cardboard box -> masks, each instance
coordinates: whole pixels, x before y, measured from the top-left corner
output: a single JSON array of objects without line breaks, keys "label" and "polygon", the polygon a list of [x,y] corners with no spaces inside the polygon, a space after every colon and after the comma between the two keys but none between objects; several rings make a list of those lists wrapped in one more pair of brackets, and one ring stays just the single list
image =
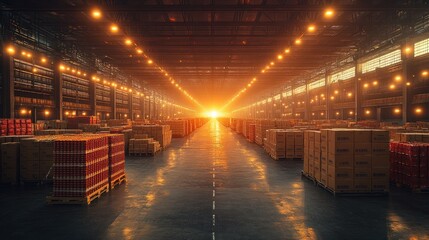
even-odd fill
[{"label": "cardboard box", "polygon": [[328,137],[329,133],[329,130],[327,129],[323,129],[319,132],[321,132],[321,142],[328,142],[328,139],[329,135]]},{"label": "cardboard box", "polygon": [[304,136],[303,132],[295,132],[294,140],[295,142],[295,146],[303,146],[304,144]]},{"label": "cardboard box", "polygon": [[390,164],[390,156],[386,154],[373,154],[371,157],[371,167],[374,168],[389,168]]},{"label": "cardboard box", "polygon": [[352,178],[336,178],[328,175],[328,177],[327,181],[328,187],[334,191],[339,192],[353,192],[354,190],[354,182]]},{"label": "cardboard box", "polygon": [[354,145],[354,154],[357,155],[365,155],[372,154],[372,144],[369,142],[361,143],[363,142],[355,142]]},{"label": "cardboard box", "polygon": [[355,178],[354,181],[354,190],[358,192],[370,192],[371,190],[371,185],[372,183],[371,178]]},{"label": "cardboard box", "polygon": [[353,175],[354,179],[358,179],[360,178],[367,179],[367,178],[371,179],[371,168],[354,168],[354,170]]},{"label": "cardboard box", "polygon": [[371,181],[371,191],[374,192],[388,192],[389,190],[389,179],[387,178],[372,178]]},{"label": "cardboard box", "polygon": [[1,149],[1,182],[3,183],[7,183],[16,184],[19,182],[20,174],[19,170],[20,168],[20,144],[16,142],[10,142],[6,143],[2,143],[0,147]]},{"label": "cardboard box", "polygon": [[374,167],[376,168],[372,168],[372,170],[371,175],[373,179],[380,178],[384,178],[389,179],[389,175],[390,171],[388,167],[382,168]]},{"label": "cardboard box", "polygon": [[389,143],[372,143],[372,154],[379,154],[377,155],[384,154],[389,155]]},{"label": "cardboard box", "polygon": [[351,179],[352,181],[354,172],[353,168],[336,168],[331,165],[328,165],[328,177],[332,177],[336,179]]},{"label": "cardboard box", "polygon": [[361,129],[357,129],[353,131],[354,135],[354,140],[355,144],[358,143],[369,143],[369,145],[372,141],[372,131],[370,130]]},{"label": "cardboard box", "polygon": [[322,159],[321,164],[321,168],[320,166],[321,172],[322,174],[326,174],[327,176],[328,172],[328,165],[327,161],[323,161]]},{"label": "cardboard box", "polygon": [[319,131],[315,131],[314,134],[314,139],[315,143],[319,143],[320,145],[321,139],[321,132]]},{"label": "cardboard box", "polygon": [[321,176],[320,183],[325,186],[328,186],[328,178],[327,173],[326,173],[322,171],[321,172]]},{"label": "cardboard box", "polygon": [[333,167],[340,168],[348,168],[352,169],[354,166],[354,156],[350,154],[346,155],[342,154],[336,154],[338,155],[333,154],[329,154],[328,157],[328,165],[332,165]]},{"label": "cardboard box", "polygon": [[322,140],[320,144],[320,148],[322,152],[328,152],[329,150],[328,145],[329,147],[328,141],[326,141]]},{"label": "cardboard box", "polygon": [[354,141],[354,135],[353,131],[342,129],[333,129],[329,131],[328,140],[330,142],[353,143]]},{"label": "cardboard box", "polygon": [[390,140],[390,136],[389,131],[383,130],[372,130],[372,143],[388,143]]},{"label": "cardboard box", "polygon": [[354,150],[354,145],[353,143],[345,142],[330,142],[329,144],[329,148],[328,153],[331,154],[353,154]]},{"label": "cardboard box", "polygon": [[354,158],[354,167],[357,168],[371,168],[372,166],[372,155],[370,154],[366,154],[368,155],[355,155]]}]

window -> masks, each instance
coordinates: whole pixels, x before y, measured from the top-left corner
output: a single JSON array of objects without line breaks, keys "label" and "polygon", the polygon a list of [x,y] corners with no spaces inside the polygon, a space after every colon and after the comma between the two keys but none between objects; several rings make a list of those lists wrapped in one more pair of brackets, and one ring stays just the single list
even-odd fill
[{"label": "window", "polygon": [[414,44],[414,57],[420,56],[425,54],[429,53],[429,38],[418,42]]},{"label": "window", "polygon": [[274,96],[274,100],[280,100],[281,96],[281,94],[277,94],[279,95]]},{"label": "window", "polygon": [[375,58],[362,63],[362,73],[367,73],[376,70],[377,68],[381,68],[385,67],[401,62],[401,50],[399,49]]},{"label": "window", "polygon": [[320,79],[316,81],[310,82],[308,85],[308,89],[311,90],[321,87],[325,86],[325,79],[323,78],[321,79]]},{"label": "window", "polygon": [[306,91],[306,85],[302,85],[302,86],[297,87],[293,90],[293,94],[298,94]]},{"label": "window", "polygon": [[329,81],[330,83],[334,83],[340,81],[347,80],[351,78],[355,77],[355,67],[353,67],[348,69],[347,69],[343,71],[333,74],[329,76]]},{"label": "window", "polygon": [[282,95],[284,97],[292,96],[292,91],[290,90],[283,92]]},{"label": "window", "polygon": [[267,101],[267,102],[271,102],[272,100],[272,98],[268,98]]}]

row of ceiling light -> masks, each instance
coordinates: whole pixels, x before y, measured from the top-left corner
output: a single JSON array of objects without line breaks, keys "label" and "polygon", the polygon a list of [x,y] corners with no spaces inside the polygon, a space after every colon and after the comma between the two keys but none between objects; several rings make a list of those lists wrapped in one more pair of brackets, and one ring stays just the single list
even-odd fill
[{"label": "row of ceiling light", "polygon": [[[257,81],[257,77],[255,75],[249,83],[232,98],[227,103],[222,109],[224,109],[227,107],[239,97],[243,94]],[[287,46],[281,53],[277,54],[276,58],[279,62],[283,60],[286,56],[290,54],[292,50],[292,46]],[[265,67],[261,69],[260,73],[262,74],[266,73],[275,66],[275,62],[276,61],[272,60]],[[324,17],[327,19],[333,18],[335,14],[335,11],[331,8],[327,8],[324,12]],[[317,30],[317,26],[314,24],[310,24],[307,28],[307,32],[309,33],[313,33]],[[294,43],[297,47],[298,46],[302,44],[302,37],[303,37],[305,33],[302,33],[299,37],[295,39]]]},{"label": "row of ceiling light", "polygon": [[[129,47],[133,47],[137,55],[139,55],[145,58],[147,64],[152,65],[160,71],[160,73],[164,75],[168,81],[186,96],[190,100],[200,107],[204,107],[200,103],[187,92],[165,69],[157,64],[146,54],[144,52],[142,48],[138,46],[136,42],[131,39],[133,38],[128,37],[122,30],[121,32],[119,25],[115,23],[111,23],[109,26],[109,29],[112,34],[120,34],[124,36],[124,42],[125,46]],[[91,12],[91,17],[96,20],[101,20],[103,17],[103,12],[99,9],[93,9]]]}]

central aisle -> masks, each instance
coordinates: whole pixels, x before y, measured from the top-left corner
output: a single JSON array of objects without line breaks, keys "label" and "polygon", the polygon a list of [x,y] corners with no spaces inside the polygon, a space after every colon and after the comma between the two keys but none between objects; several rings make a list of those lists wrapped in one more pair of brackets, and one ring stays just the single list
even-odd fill
[{"label": "central aisle", "polygon": [[127,187],[127,196],[124,201],[125,209],[109,227],[108,237],[114,239],[126,236],[139,239],[271,239],[280,239],[291,238],[302,239],[313,235],[312,231],[305,226],[303,215],[303,195],[302,182],[297,173],[287,185],[284,167],[276,165],[273,169],[267,169],[267,159],[273,163],[259,148],[251,148],[246,141],[213,119],[188,138],[176,143],[151,162],[140,164],[148,159],[128,159],[127,170],[129,181]]}]

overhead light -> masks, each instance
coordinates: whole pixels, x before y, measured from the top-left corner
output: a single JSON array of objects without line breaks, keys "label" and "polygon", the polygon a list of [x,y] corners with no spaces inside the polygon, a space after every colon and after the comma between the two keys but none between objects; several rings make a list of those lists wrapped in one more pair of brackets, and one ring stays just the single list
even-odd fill
[{"label": "overhead light", "polygon": [[49,110],[45,110],[44,113],[45,116],[49,116],[50,115],[50,111]]},{"label": "overhead light", "polygon": [[153,62],[150,58],[147,62],[149,64],[153,64]]},{"label": "overhead light", "polygon": [[62,72],[63,71],[66,69],[64,65],[60,65],[59,68]]},{"label": "overhead light", "polygon": [[411,86],[411,82],[407,82],[406,84],[407,86]]},{"label": "overhead light", "polygon": [[42,63],[46,63],[47,61],[47,59],[43,57],[42,56],[41,61]]},{"label": "overhead light", "polygon": [[335,100],[335,97],[333,96],[330,97],[331,100]]},{"label": "overhead light", "polygon": [[412,52],[412,48],[408,46],[406,47],[405,47],[403,51],[407,54],[411,53]]},{"label": "overhead light", "polygon": [[415,111],[416,114],[420,114],[424,111],[420,108],[416,108]]},{"label": "overhead light", "polygon": [[309,33],[310,32],[314,32],[316,29],[315,25],[309,25],[307,29]]},{"label": "overhead light", "polygon": [[117,33],[119,29],[118,25],[114,24],[113,23],[110,27],[110,31],[113,33]]},{"label": "overhead light", "polygon": [[143,50],[139,48],[136,49],[137,54],[142,54],[143,52]]},{"label": "overhead light", "polygon": [[270,64],[272,67],[275,63],[274,62],[270,62]]},{"label": "overhead light", "polygon": [[340,91],[336,90],[335,89],[334,94],[338,95],[336,94],[339,94],[339,92]]},{"label": "overhead light", "polygon": [[347,94],[348,97],[352,97],[353,94],[350,92]]},{"label": "overhead light", "polygon": [[284,53],[285,52],[286,53],[290,53],[290,49],[289,48],[285,49]]},{"label": "overhead light", "polygon": [[20,112],[21,115],[26,115],[27,114],[27,110],[25,109],[21,109]]},{"label": "overhead light", "polygon": [[296,39],[295,42],[296,45],[300,45],[302,42],[302,40],[300,39]]},{"label": "overhead light", "polygon": [[264,69],[260,72],[265,73],[265,69]]},{"label": "overhead light", "polygon": [[351,111],[350,110],[349,115],[353,115],[354,113],[355,112]]},{"label": "overhead light", "polygon": [[98,9],[93,9],[91,13],[91,16],[95,19],[100,19],[102,16],[102,14],[100,10]]},{"label": "overhead light", "polygon": [[378,81],[374,81],[372,82],[373,86],[377,86],[378,85]]},{"label": "overhead light", "polygon": [[363,86],[364,88],[368,88],[369,86],[368,82],[367,84],[366,82]]},{"label": "overhead light", "polygon": [[11,55],[15,54],[15,48],[11,46],[10,46],[6,48],[7,53]]},{"label": "overhead light", "polygon": [[131,39],[127,38],[127,40],[126,38],[124,42],[126,46],[127,45],[129,45],[127,46],[132,45],[132,43],[133,43]]},{"label": "overhead light", "polygon": [[33,71],[35,73],[38,71],[37,68],[33,68],[32,72]]},{"label": "overhead light", "polygon": [[283,59],[283,55],[279,54],[277,57],[278,60],[282,60]]},{"label": "overhead light", "polygon": [[402,79],[400,75],[396,75],[398,76],[395,76],[395,81],[399,82],[399,81],[403,80]]},{"label": "overhead light", "polygon": [[338,116],[339,114],[340,116],[340,112],[336,111],[338,112],[334,113]]},{"label": "overhead light", "polygon": [[365,113],[366,115],[370,115],[371,113],[371,111],[370,110],[366,110]]},{"label": "overhead light", "polygon": [[398,108],[395,108],[394,111],[395,114],[398,114],[402,111]]},{"label": "overhead light", "polygon": [[396,87],[396,85],[392,84],[388,87],[392,90],[394,90]]},{"label": "overhead light", "polygon": [[429,72],[427,71],[422,71],[421,75],[424,76],[428,76],[429,74]]},{"label": "overhead light", "polygon": [[331,18],[333,17],[335,13],[333,9],[329,8],[325,10],[324,15],[326,18]]}]

